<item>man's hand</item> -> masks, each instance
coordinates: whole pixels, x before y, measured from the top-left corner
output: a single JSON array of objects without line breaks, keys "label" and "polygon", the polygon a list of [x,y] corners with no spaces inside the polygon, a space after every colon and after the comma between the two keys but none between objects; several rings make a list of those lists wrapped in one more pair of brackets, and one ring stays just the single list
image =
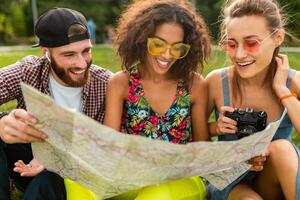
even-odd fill
[{"label": "man's hand", "polygon": [[41,164],[35,159],[32,159],[29,164],[25,164],[22,160],[18,160],[15,164],[14,171],[20,173],[21,176],[30,177],[35,176],[40,173],[40,172],[44,170],[44,166]]},{"label": "man's hand", "polygon": [[28,143],[33,142],[42,141],[48,136],[42,132],[34,128],[33,125],[37,123],[37,119],[30,113],[23,109],[15,109],[5,116],[0,119],[0,137],[4,142],[9,144],[18,143]]}]

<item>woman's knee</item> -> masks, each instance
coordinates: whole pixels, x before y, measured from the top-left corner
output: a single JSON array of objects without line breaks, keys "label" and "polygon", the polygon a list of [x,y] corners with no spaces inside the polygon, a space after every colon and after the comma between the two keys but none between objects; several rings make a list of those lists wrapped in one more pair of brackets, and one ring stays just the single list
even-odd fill
[{"label": "woman's knee", "polygon": [[296,170],[296,169],[298,165],[298,157],[295,149],[291,143],[289,141],[285,140],[278,140],[271,142],[271,143],[269,147],[270,154],[268,159],[267,160],[266,164],[272,166],[272,169],[276,171],[280,172],[283,170]]},{"label": "woman's knee", "polygon": [[228,197],[227,200],[263,200],[263,198],[257,193],[254,190],[250,185],[242,183],[239,184],[233,188],[231,192],[230,192]]},{"label": "woman's knee", "polygon": [[288,140],[280,139],[281,140],[272,141],[270,145],[269,146],[270,157],[273,159],[282,159],[287,158],[294,155],[295,156],[297,156],[296,152],[293,146]]}]

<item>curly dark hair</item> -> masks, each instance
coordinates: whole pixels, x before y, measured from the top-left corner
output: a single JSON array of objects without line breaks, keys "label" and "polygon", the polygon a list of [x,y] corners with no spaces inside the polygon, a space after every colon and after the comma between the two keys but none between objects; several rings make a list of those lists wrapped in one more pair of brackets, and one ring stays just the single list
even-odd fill
[{"label": "curly dark hair", "polygon": [[210,54],[211,48],[211,42],[207,27],[203,19],[199,16],[191,3],[186,0],[136,0],[131,4],[130,4],[120,17],[116,31],[115,43],[118,47],[118,53],[122,60],[122,69],[128,69],[137,63],[145,64],[147,53],[147,38],[154,36],[157,27],[163,23],[174,22],[182,26],[184,33],[184,40],[183,42],[191,45],[190,50],[186,57],[178,60],[174,63],[170,70],[171,76],[175,78],[182,78],[185,80],[190,80],[194,73],[191,72],[201,71]]}]

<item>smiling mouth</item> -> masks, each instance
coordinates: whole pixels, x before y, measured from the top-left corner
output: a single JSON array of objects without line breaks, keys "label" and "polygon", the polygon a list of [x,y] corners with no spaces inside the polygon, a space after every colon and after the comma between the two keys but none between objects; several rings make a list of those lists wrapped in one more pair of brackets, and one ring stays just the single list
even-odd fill
[{"label": "smiling mouth", "polygon": [[256,62],[257,61],[248,61],[246,62],[235,62],[237,63],[239,67],[246,67]]},{"label": "smiling mouth", "polygon": [[71,73],[77,75],[84,74],[86,70],[87,69],[83,69],[81,70],[70,70]]},{"label": "smiling mouth", "polygon": [[163,61],[158,59],[156,59],[157,63],[164,68],[166,68],[169,64],[171,62],[167,61]]}]

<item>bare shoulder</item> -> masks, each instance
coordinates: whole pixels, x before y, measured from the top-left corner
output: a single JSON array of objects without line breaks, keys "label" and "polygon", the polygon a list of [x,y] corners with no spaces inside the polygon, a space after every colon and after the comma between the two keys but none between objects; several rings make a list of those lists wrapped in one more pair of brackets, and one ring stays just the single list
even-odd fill
[{"label": "bare shoulder", "polygon": [[206,77],[205,80],[207,87],[208,91],[208,95],[209,103],[213,104],[217,104],[217,102],[223,102],[222,97],[223,96],[222,93],[222,72],[223,68],[222,68],[211,71]]},{"label": "bare shoulder", "polygon": [[127,94],[129,82],[129,76],[128,72],[124,71],[120,71],[116,73],[115,73],[110,79],[108,83],[108,90],[114,93],[125,94],[123,95]]},{"label": "bare shoulder", "polygon": [[205,77],[205,81],[209,90],[210,93],[214,91],[219,91],[220,87],[221,89],[222,84],[222,80],[221,73],[223,69],[221,68],[222,69],[217,69],[212,71]]},{"label": "bare shoulder", "polygon": [[296,71],[295,75],[293,79],[293,83],[299,83],[300,79],[300,71]]},{"label": "bare shoulder", "polygon": [[110,80],[109,81],[109,85],[120,86],[128,85],[129,77],[129,76],[128,72],[124,71],[120,71],[111,76]]},{"label": "bare shoulder", "polygon": [[217,69],[212,71],[205,77],[205,81],[206,81],[208,85],[218,82],[221,80],[221,73],[222,69]]},{"label": "bare shoulder", "polygon": [[190,93],[191,91],[191,100],[193,101],[196,97],[200,96],[204,96],[204,95],[206,96],[207,91],[207,87],[205,81],[204,82],[204,77],[198,73],[195,73],[193,77],[192,84],[190,88],[191,88]]},{"label": "bare shoulder", "polygon": [[296,88],[295,89],[299,95],[300,91],[300,71],[296,71],[296,72],[293,78],[292,79],[292,88]]},{"label": "bare shoulder", "polygon": [[194,73],[194,74],[191,87],[192,90],[197,90],[205,86],[205,83],[204,78],[201,74],[197,73]]}]

